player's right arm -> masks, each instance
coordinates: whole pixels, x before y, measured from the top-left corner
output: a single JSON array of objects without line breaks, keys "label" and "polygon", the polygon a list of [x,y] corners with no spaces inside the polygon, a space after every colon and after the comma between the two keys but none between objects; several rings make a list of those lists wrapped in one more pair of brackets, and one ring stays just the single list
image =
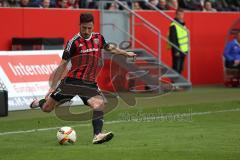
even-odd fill
[{"label": "player's right arm", "polygon": [[62,79],[63,75],[65,75],[66,72],[65,72],[67,69],[67,65],[68,61],[67,61],[63,59],[62,59],[59,65],[56,70],[52,73],[50,80],[50,87],[48,92],[45,97],[47,98],[56,88],[59,81]]},{"label": "player's right arm", "polygon": [[58,82],[66,76],[67,67],[68,63],[70,60],[72,56],[76,49],[76,47],[74,41],[75,40],[70,40],[67,44],[64,50],[62,57],[62,59],[58,67],[57,68],[52,74],[50,78],[50,88],[46,96],[46,98],[57,88]]}]

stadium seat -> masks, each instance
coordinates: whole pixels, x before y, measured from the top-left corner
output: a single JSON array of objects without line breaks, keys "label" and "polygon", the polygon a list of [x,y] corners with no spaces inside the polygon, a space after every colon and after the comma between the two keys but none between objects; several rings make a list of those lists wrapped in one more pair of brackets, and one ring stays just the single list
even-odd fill
[{"label": "stadium seat", "polygon": [[13,37],[12,40],[12,50],[52,50],[63,49],[64,47],[64,38],[41,38],[43,37],[35,38],[19,38]]}]

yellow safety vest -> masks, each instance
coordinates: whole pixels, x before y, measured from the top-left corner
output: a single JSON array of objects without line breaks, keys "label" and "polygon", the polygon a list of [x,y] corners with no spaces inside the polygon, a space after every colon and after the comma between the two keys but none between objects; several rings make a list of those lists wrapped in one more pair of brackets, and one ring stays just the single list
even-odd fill
[{"label": "yellow safety vest", "polygon": [[181,26],[179,26],[181,25],[175,22],[172,22],[171,25],[172,26],[174,25],[176,29],[178,41],[180,48],[180,49],[183,53],[187,53],[189,50],[189,42],[188,33],[186,29]]}]

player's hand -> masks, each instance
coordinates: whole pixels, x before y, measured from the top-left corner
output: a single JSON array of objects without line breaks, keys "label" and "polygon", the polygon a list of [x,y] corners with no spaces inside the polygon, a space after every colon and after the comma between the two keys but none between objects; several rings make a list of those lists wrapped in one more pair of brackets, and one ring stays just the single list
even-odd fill
[{"label": "player's hand", "polygon": [[129,57],[133,57],[133,61],[137,60],[136,59],[136,55],[137,56],[134,52],[126,52],[127,56]]},{"label": "player's hand", "polygon": [[236,66],[240,64],[240,60],[235,60],[234,63],[235,67]]},{"label": "player's hand", "polygon": [[55,89],[52,88],[51,87],[45,97],[45,99],[49,99],[47,98],[49,97],[51,93],[53,93]]},{"label": "player's hand", "polygon": [[133,52],[126,52],[127,56],[130,57],[136,57],[136,54]]}]

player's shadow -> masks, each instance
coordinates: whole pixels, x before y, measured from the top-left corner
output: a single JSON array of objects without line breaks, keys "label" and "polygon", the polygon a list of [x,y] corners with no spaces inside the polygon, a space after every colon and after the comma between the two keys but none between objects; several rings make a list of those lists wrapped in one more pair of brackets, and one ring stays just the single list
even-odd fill
[{"label": "player's shadow", "polygon": [[[55,113],[58,118],[62,120],[69,121],[87,121],[92,120],[92,110],[89,106],[89,110],[81,111],[83,112],[77,113],[71,112],[72,103],[68,101],[69,102],[65,103],[62,105],[55,108]],[[104,115],[108,114],[116,108],[118,104],[118,100],[116,95],[106,91],[102,91],[105,103],[104,111]],[[84,95],[86,95],[85,92]],[[94,117],[97,118],[99,117]],[[80,94],[79,96],[81,96]]]}]

